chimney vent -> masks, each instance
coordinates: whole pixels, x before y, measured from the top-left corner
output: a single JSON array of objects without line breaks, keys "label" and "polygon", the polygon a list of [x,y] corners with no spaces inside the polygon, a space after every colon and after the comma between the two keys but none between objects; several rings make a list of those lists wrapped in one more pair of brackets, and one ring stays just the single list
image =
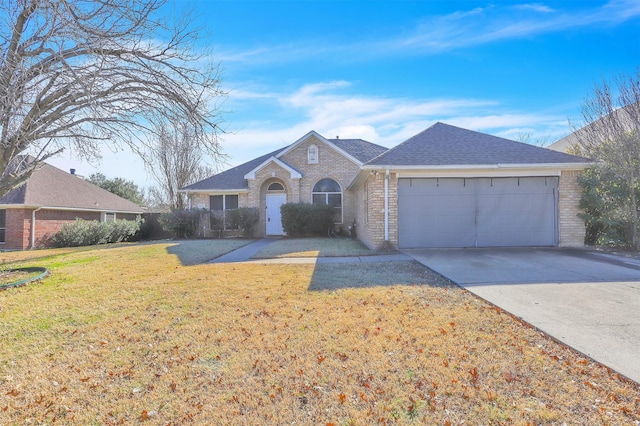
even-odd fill
[{"label": "chimney vent", "polygon": [[76,170],[75,168],[71,168],[70,170],[70,174],[73,175],[75,175],[76,171]]}]

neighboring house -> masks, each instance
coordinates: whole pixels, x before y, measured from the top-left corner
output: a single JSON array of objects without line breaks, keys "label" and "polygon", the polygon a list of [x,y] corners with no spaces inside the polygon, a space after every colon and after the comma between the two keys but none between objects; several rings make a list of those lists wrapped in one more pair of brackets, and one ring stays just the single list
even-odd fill
[{"label": "neighboring house", "polygon": [[359,139],[327,139],[312,131],[291,145],[181,189],[188,193],[191,207],[223,211],[239,207],[259,207],[261,216],[261,235],[283,235],[279,206],[286,202],[304,202],[330,204],[336,209],[336,226],[346,227],[356,224],[358,238],[371,249],[388,245],[401,248],[440,247],[548,246],[580,246],[584,244],[585,225],[578,216],[580,192],[576,177],[591,164],[587,159],[444,124],[438,123],[390,150]]},{"label": "neighboring house", "polygon": [[74,174],[65,172],[48,164],[44,164],[32,174],[25,184],[0,198],[0,249],[24,249],[42,246],[47,237],[59,231],[63,224],[75,221],[77,219],[103,221],[111,221],[117,219],[134,219],[138,215],[143,213],[143,209],[134,203],[96,186]]},{"label": "neighboring house", "polygon": [[580,152],[582,148],[579,143],[580,139],[593,140],[593,137],[589,138],[589,134],[595,134],[604,139],[608,138],[615,139],[620,133],[627,132],[631,133],[640,131],[638,127],[638,117],[640,117],[640,103],[634,103],[615,110],[609,114],[599,118],[583,127],[578,129],[548,146],[549,149],[561,152],[572,153]]}]

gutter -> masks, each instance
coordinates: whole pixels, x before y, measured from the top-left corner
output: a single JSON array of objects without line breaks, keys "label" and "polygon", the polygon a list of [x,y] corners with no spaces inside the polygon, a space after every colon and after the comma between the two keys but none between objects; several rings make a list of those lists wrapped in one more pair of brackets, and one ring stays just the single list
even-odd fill
[{"label": "gutter", "polygon": [[30,249],[34,249],[35,247],[35,242],[36,222],[36,212],[42,209],[42,207],[35,208],[37,209],[32,210],[31,225],[31,234]]},{"label": "gutter", "polygon": [[389,242],[389,176],[390,172],[388,168],[385,173],[384,190],[384,238],[385,242]]},{"label": "gutter", "polygon": [[459,165],[378,165],[366,164],[361,167],[361,170],[379,170],[385,168],[392,169],[397,171],[416,170],[424,170],[428,171],[443,170],[488,170],[495,169],[549,169],[572,170],[582,170],[592,166],[596,163],[594,162],[578,162],[574,163],[511,163],[481,164]]}]

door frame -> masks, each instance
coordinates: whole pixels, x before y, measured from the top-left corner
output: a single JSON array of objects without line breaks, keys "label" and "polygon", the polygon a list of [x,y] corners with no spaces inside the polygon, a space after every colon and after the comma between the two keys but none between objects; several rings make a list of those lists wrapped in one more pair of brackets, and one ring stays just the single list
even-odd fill
[{"label": "door frame", "polygon": [[[269,218],[269,212],[270,200],[272,202],[276,200],[280,201],[279,206],[286,203],[287,201],[286,193],[267,193],[266,196],[265,228],[265,235],[285,235],[283,228],[282,230],[281,213],[278,207],[276,214],[278,218]],[[278,232],[269,232],[274,230],[270,228],[271,219],[279,221],[280,225],[277,230]]]}]

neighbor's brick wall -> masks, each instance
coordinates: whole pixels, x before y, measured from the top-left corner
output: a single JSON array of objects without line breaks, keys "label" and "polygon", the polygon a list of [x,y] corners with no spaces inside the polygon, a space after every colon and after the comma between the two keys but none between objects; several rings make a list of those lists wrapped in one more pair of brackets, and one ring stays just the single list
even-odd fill
[{"label": "neighbor's brick wall", "polygon": [[16,250],[21,250],[29,247],[30,228],[31,210],[23,209],[6,209],[6,220],[5,243],[0,246],[1,249]]},{"label": "neighbor's brick wall", "polygon": [[[47,237],[59,231],[64,223],[74,222],[76,219],[93,220],[101,220],[101,212],[75,212],[52,210],[40,210],[35,213],[36,220],[35,239],[36,247],[40,247],[44,245]],[[32,209],[6,209],[7,217],[5,239],[5,244],[0,246],[1,249],[21,250],[30,248],[31,240],[31,227]],[[120,219],[135,219],[135,215],[116,215]]]},{"label": "neighbor's brick wall", "polygon": [[[40,210],[35,213],[36,217],[36,230],[35,235],[36,247],[43,246],[47,238],[51,235],[59,231],[64,224],[73,222],[77,219],[88,220],[92,220],[101,221],[101,212],[81,212],[50,210]],[[30,230],[27,234],[27,245],[28,247],[30,236]],[[118,215],[115,216],[119,219]]]},{"label": "neighbor's brick wall", "polygon": [[586,231],[584,221],[577,215],[583,212],[579,207],[579,203],[581,196],[581,189],[577,180],[581,173],[580,171],[562,171],[559,181],[559,246],[564,247],[577,247],[584,246]]},{"label": "neighbor's brick wall", "polygon": [[[385,175],[383,171],[376,174],[370,174],[365,184],[360,185],[357,190],[356,198],[358,201],[358,237],[365,245],[371,249],[375,249],[382,248],[385,241],[384,236],[384,187]],[[398,227],[397,200],[397,191],[398,181],[396,173],[390,173],[388,187],[389,217],[389,242],[392,247],[397,247],[397,231]]]}]

